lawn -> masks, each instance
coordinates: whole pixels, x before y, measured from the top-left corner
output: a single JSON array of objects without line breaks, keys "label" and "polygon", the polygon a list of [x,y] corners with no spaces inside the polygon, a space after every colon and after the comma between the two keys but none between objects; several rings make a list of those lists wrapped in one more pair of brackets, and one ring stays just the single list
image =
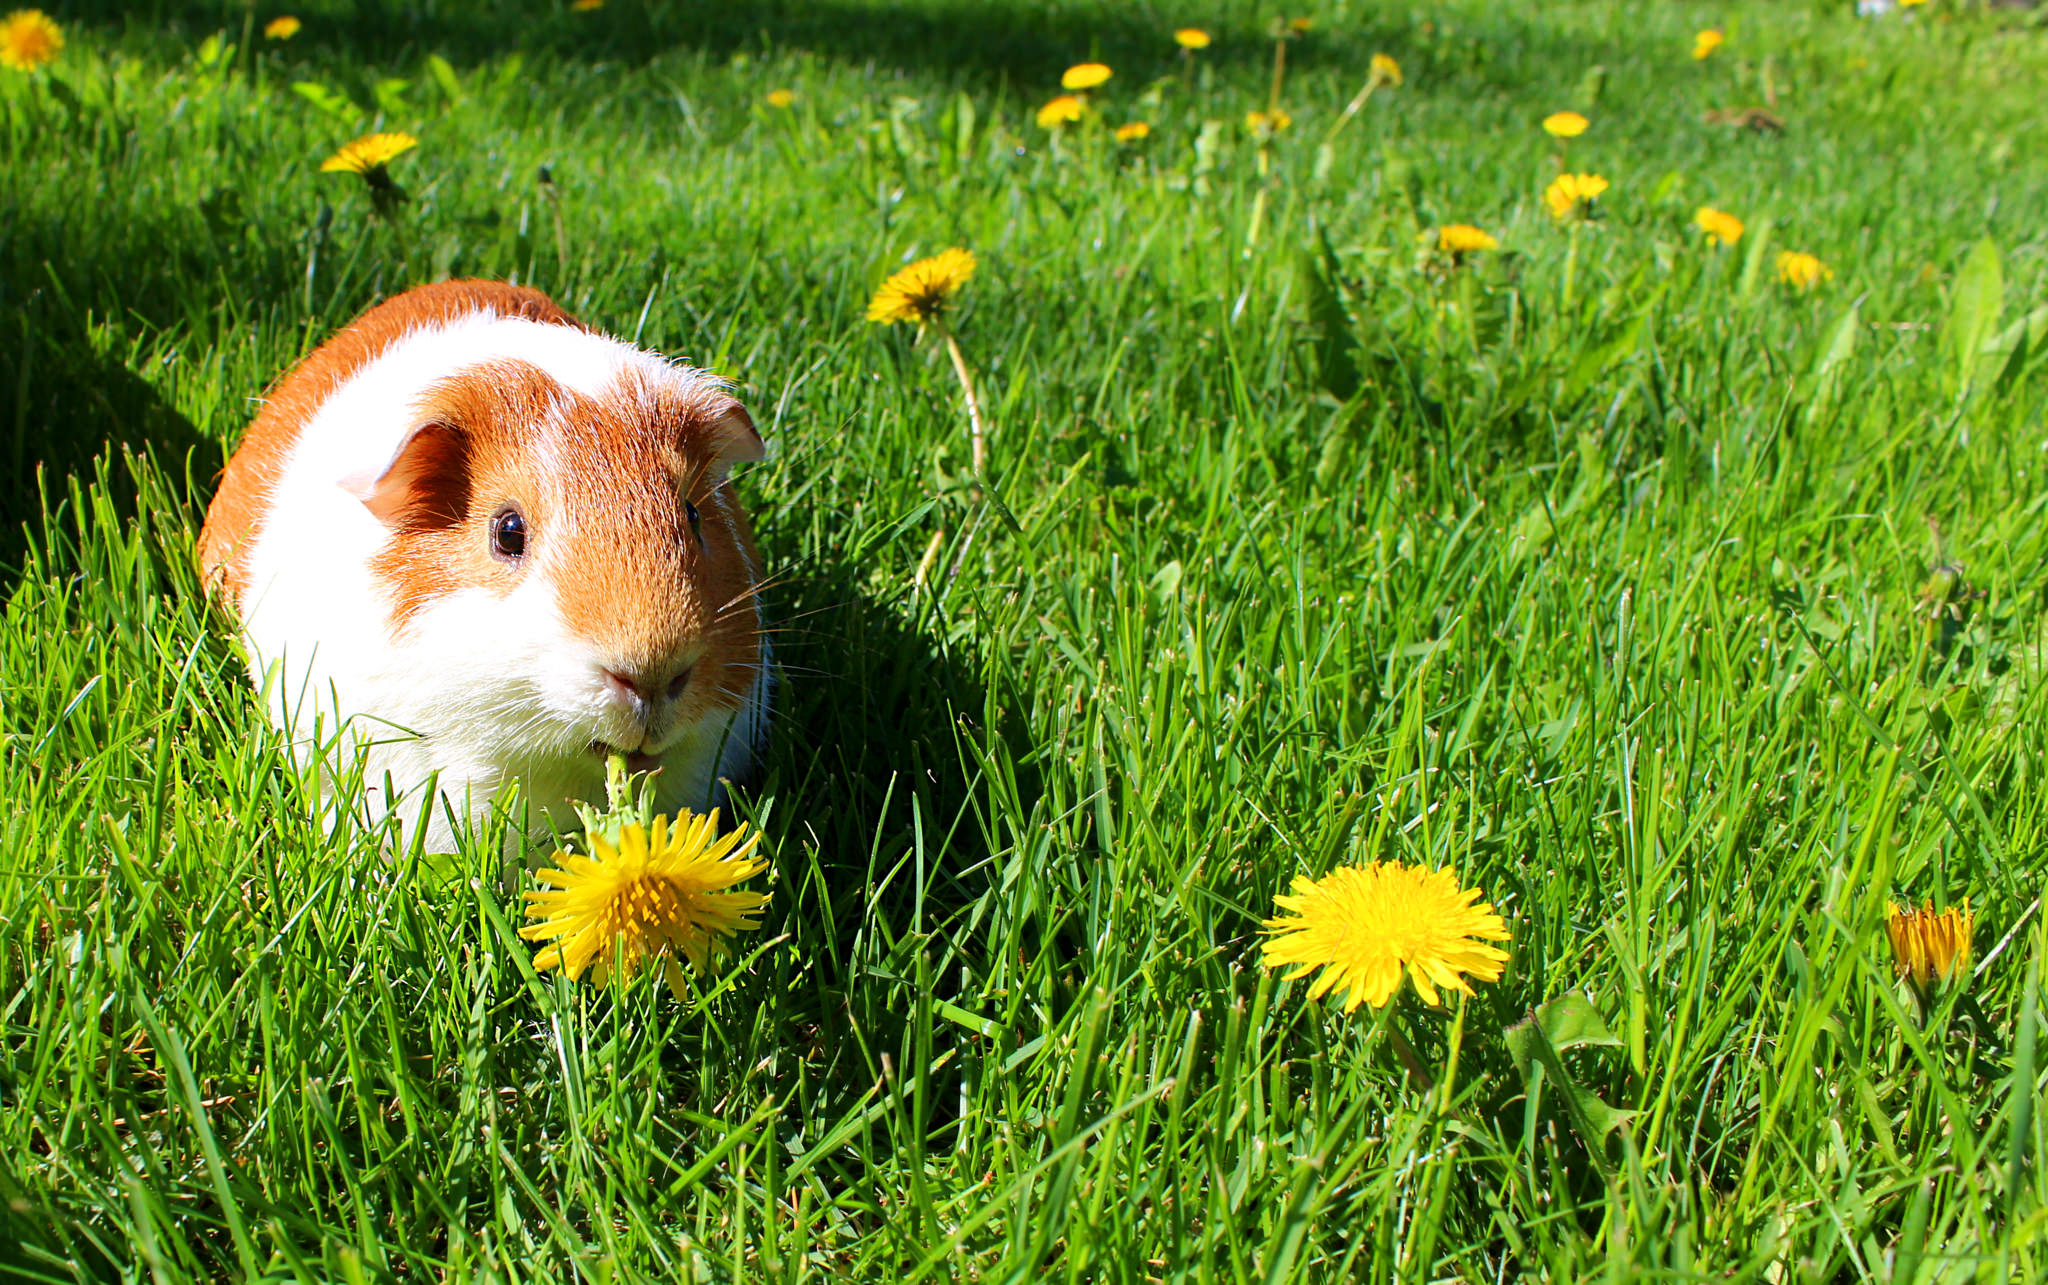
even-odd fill
[{"label": "lawn", "polygon": [[[132,5],[44,0],[66,43],[49,68],[0,72],[0,1273],[44,1281],[1491,1281],[1507,1280],[2031,1281],[2048,1278],[2042,879],[2048,867],[2048,232],[2048,26],[1951,0],[1872,20],[1842,2],[1125,4],[1106,0],[777,0],[757,5],[167,0]],[[773,452],[739,476],[770,566],[784,686],[766,773],[735,799],[772,862],[764,924],[680,1003],[652,976],[613,990],[535,970],[519,893],[487,831],[453,855],[390,849],[379,831],[318,821],[192,563],[212,481],[272,379],[380,296],[454,274],[533,283],[590,323],[734,379]],[[1345,1008],[1262,961],[1263,924],[1296,878],[1378,861],[1450,869],[1506,919],[1508,963],[1470,995]],[[990,419],[987,473],[976,482],[955,371],[933,336],[864,319],[888,273],[956,245],[979,259],[951,319]],[[1970,967],[1919,990],[1896,976],[1886,916],[1909,902],[1974,913]],[[389,170],[410,198],[380,219],[361,180],[319,162],[372,129],[418,137]],[[1077,62],[1113,67],[1079,120],[1043,129],[1034,118]],[[1561,171],[1611,184],[1561,220],[1543,197]],[[1440,249],[1450,224],[1482,228],[1498,249]],[[1704,234],[1703,205],[1742,221],[1733,245]],[[1541,127],[1561,109],[1591,121],[1567,142]]]}]

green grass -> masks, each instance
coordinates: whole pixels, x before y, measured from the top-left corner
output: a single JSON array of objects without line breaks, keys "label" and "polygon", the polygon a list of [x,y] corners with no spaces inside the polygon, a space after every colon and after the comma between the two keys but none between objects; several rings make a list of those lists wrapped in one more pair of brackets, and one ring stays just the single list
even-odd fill
[{"label": "green grass", "polygon": [[[566,8],[322,2],[291,44],[266,45],[239,4],[54,5],[71,42],[50,78],[0,77],[0,1269],[38,1280],[1577,1280],[2023,1281],[2048,1276],[2040,1033],[2048,650],[2047,323],[2006,356],[1957,358],[2048,301],[2041,31],[1953,5],[1954,21],[1857,22],[1846,4],[1324,3],[1293,48],[1269,179],[1239,122],[1271,80],[1265,8],[927,0]],[[380,295],[452,272],[529,280],[592,322],[737,378],[777,454],[741,479],[776,575],[785,701],[766,778],[742,799],[775,862],[766,927],[688,1006],[651,981],[616,995],[535,974],[487,835],[454,859],[385,855],[380,836],[317,826],[191,566],[209,485],[269,379]],[[1507,974],[1457,1009],[1342,1013],[1259,966],[1259,925],[1294,875],[1388,858],[1457,868],[1514,931]],[[957,243],[982,256],[958,324],[994,419],[989,504],[963,487],[965,424],[944,356],[860,320],[867,292],[893,266]],[[1968,898],[1985,969],[1924,1024],[1893,979],[1882,924],[1888,900]],[[378,226],[353,179],[313,172],[333,144],[372,126],[416,131],[403,216]],[[1615,182],[1575,249],[1540,204],[1553,150],[1535,122],[1568,105],[1596,121],[1569,157]],[[1136,149],[1087,127],[1053,147],[1029,119],[1068,62],[1113,64],[1103,121],[1154,124]],[[1507,250],[1455,271],[1423,262],[1417,234],[1453,220],[1484,225]],[[1318,147],[1382,49],[1408,76]],[[1985,594],[1931,623],[1920,588],[1944,561]],[[1816,252],[1836,277],[1807,295],[1772,280],[1779,248]],[[1505,1029],[1576,994],[1612,1035],[1549,1009],[1554,1055]],[[1734,251],[1709,252],[1689,221],[1703,202],[1749,221]],[[1776,103],[1780,136],[1701,123],[1705,110]],[[1219,37],[1185,72],[1167,33],[1191,21]],[[1982,237],[1998,244],[2001,312],[1982,271],[1964,267]],[[1695,65],[1691,32],[1716,23],[1729,44]],[[357,120],[292,91],[303,80],[346,97]]]}]

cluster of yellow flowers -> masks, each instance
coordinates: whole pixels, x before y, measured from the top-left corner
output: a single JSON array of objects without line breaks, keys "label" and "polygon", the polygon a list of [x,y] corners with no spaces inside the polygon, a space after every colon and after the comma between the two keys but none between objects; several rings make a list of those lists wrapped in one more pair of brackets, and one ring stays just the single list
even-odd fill
[{"label": "cluster of yellow flowers", "polygon": [[[1082,121],[1089,112],[1089,93],[1114,77],[1113,69],[1103,63],[1087,62],[1069,67],[1062,75],[1061,86],[1066,92],[1054,97],[1036,111],[1035,120],[1040,129],[1053,130]],[[1151,133],[1151,124],[1141,121],[1130,121],[1115,128],[1114,137],[1120,143],[1133,143],[1146,139]],[[1192,27],[1175,32],[1176,40],[1186,51],[1206,47],[1209,42],[1208,34]]]}]

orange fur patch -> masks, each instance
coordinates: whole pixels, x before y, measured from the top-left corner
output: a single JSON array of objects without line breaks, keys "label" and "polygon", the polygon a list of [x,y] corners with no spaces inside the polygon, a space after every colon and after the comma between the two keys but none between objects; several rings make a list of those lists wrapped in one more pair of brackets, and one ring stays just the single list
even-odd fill
[{"label": "orange fur patch", "polygon": [[212,592],[224,592],[239,609],[247,587],[246,550],[254,543],[270,498],[301,432],[331,394],[363,367],[411,331],[488,309],[503,315],[583,328],[540,292],[492,281],[460,280],[417,287],[372,308],[285,374],[271,390],[222,474],[196,546],[204,580]]}]

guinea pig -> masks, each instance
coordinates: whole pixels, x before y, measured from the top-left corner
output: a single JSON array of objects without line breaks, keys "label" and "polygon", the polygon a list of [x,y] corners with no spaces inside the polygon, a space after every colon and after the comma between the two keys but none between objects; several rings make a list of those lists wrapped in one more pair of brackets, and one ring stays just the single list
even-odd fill
[{"label": "guinea pig", "polygon": [[770,663],[762,615],[760,556],[728,472],[765,454],[752,420],[719,379],[580,325],[540,292],[491,281],[453,281],[415,288],[371,308],[275,384],[225,469],[197,545],[204,580],[237,616],[251,676],[306,769],[338,745],[362,755],[364,794],[373,813],[398,812],[406,840],[423,824],[428,850],[451,850],[457,822],[482,817],[517,782],[530,829],[573,826],[572,801],[602,801],[605,757],[623,753],[633,770],[652,770],[661,807],[704,809],[751,769],[769,718]]}]

